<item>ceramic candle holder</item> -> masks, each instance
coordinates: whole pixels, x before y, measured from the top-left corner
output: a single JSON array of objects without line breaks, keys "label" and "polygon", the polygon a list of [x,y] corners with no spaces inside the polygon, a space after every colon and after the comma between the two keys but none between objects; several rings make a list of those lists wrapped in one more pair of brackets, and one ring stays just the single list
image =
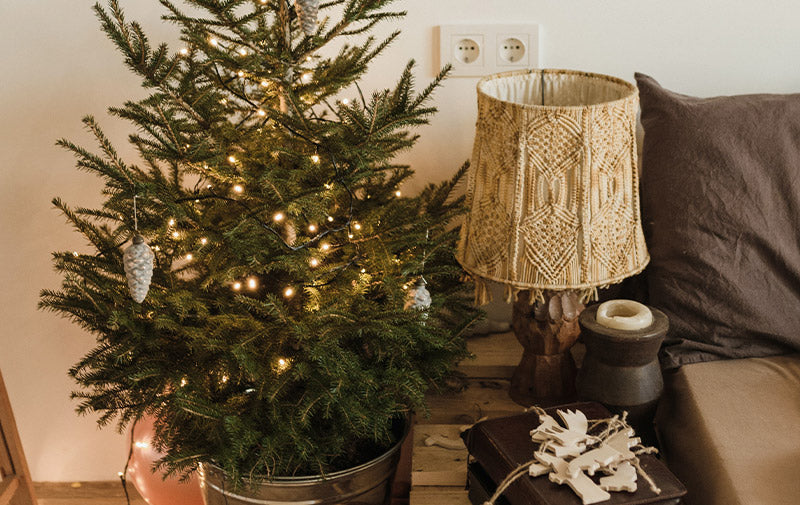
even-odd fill
[{"label": "ceramic candle holder", "polygon": [[[630,424],[639,431],[650,431],[656,405],[663,389],[663,380],[658,360],[658,352],[668,328],[668,318],[659,310],[650,308],[649,325],[644,305],[625,300],[614,300],[607,303],[586,308],[579,317],[582,338],[586,346],[586,356],[577,378],[578,395],[582,399],[598,401],[615,413],[628,412]],[[616,329],[600,323],[614,325]]]}]

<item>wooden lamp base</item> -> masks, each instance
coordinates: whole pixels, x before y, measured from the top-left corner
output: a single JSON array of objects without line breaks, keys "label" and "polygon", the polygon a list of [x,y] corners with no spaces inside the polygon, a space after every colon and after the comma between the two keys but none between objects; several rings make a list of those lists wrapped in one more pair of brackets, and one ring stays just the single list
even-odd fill
[{"label": "wooden lamp base", "polygon": [[531,303],[531,291],[521,291],[513,305],[512,326],[515,336],[524,349],[521,360],[511,378],[510,396],[514,402],[527,407],[539,403],[549,403],[560,400],[570,400],[576,396],[575,386],[576,368],[570,350],[580,334],[578,318],[584,307],[575,291],[553,291],[545,293],[544,302],[538,301]]}]

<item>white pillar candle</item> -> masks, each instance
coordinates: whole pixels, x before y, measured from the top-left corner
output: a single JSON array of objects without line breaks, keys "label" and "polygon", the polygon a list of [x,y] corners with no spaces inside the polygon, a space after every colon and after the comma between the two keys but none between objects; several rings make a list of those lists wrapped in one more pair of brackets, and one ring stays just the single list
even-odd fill
[{"label": "white pillar candle", "polygon": [[603,326],[613,329],[631,331],[640,330],[649,327],[653,322],[653,318],[652,313],[648,307],[640,303],[631,300],[619,299],[605,302],[598,307],[596,318],[597,323]]}]

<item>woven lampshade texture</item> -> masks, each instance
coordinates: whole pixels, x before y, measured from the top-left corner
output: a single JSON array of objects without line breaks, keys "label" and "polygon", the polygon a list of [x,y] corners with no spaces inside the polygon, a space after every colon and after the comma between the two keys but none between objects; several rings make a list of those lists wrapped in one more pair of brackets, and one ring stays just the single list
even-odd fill
[{"label": "woven lampshade texture", "polygon": [[584,301],[595,296],[597,288],[616,283],[643,270],[649,260],[641,226],[636,159],[636,116],[638,109],[637,87],[623,80],[604,75],[566,70],[527,70],[491,75],[478,82],[478,121],[466,197],[470,210],[461,232],[457,256],[462,266],[476,278],[476,302],[482,304],[491,300],[484,278],[505,284],[508,302],[521,290],[532,290],[534,299],[542,299],[545,290],[577,290]]}]

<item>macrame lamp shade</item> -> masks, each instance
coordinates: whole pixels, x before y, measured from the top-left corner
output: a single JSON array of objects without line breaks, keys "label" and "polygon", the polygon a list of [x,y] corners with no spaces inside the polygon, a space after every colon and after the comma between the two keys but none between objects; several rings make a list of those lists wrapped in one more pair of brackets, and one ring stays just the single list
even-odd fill
[{"label": "macrame lamp shade", "polygon": [[636,160],[636,117],[639,96],[634,85],[613,77],[569,70],[532,70],[496,74],[478,82],[478,120],[466,200],[471,209],[463,226],[458,251],[459,263],[476,278],[476,300],[480,305],[491,301],[486,279],[505,284],[506,300],[515,302],[513,328],[526,353],[512,380],[512,397],[522,404],[549,397],[568,397],[574,390],[574,364],[568,352],[579,332],[577,317],[585,301],[596,297],[596,289],[618,282],[643,270],[649,259],[641,227]]}]

